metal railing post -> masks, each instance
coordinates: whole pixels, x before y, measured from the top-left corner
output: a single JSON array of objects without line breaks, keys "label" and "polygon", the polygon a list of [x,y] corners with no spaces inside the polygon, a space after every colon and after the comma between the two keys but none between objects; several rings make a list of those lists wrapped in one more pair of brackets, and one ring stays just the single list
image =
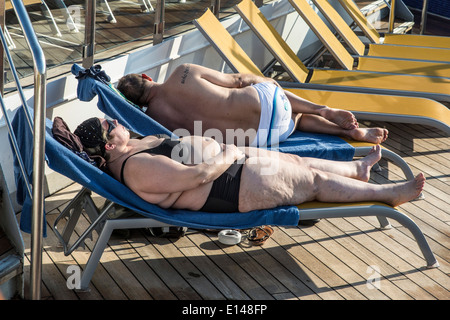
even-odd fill
[{"label": "metal railing post", "polygon": [[211,9],[211,10],[216,17],[219,18],[219,16],[221,5],[221,1],[219,0],[212,0]]},{"label": "metal railing post", "polygon": [[42,251],[44,208],[44,193],[43,189],[44,179],[45,135],[45,119],[46,97],[46,63],[43,51],[39,43],[24,5],[22,1],[18,0],[11,0],[13,7],[22,29],[33,59],[34,71],[34,118],[33,165],[32,212],[31,256],[30,273],[30,289],[31,299],[35,300],[39,300],[41,296],[42,262]]},{"label": "metal railing post", "polygon": [[85,0],[86,7],[85,28],[85,42],[83,46],[82,55],[83,60],[81,65],[86,69],[90,68],[94,64],[95,44],[95,34],[96,28],[95,24],[96,20],[96,0]]},{"label": "metal railing post", "polygon": [[[4,91],[4,83],[5,79],[4,74],[4,50],[8,49],[3,47],[2,45],[0,52],[0,93],[3,97]],[[0,26],[2,30],[5,30],[6,25],[5,24],[5,1],[0,1]]]},{"label": "metal railing post", "polygon": [[153,45],[158,44],[162,42],[165,25],[164,17],[165,13],[165,1],[163,0],[157,0],[156,9],[156,13],[154,25],[153,36]]},{"label": "metal railing post", "polygon": [[424,0],[423,3],[422,13],[421,16],[420,31],[419,31],[421,35],[423,35],[425,31],[426,27],[427,19],[428,1],[429,0]]},{"label": "metal railing post", "polygon": [[391,0],[390,13],[389,18],[389,22],[388,33],[392,33],[394,29],[395,11],[395,0]]}]

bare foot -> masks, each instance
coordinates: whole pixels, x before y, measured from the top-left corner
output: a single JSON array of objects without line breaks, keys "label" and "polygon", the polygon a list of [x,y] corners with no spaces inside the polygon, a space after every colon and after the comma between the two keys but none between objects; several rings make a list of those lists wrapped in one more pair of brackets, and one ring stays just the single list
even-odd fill
[{"label": "bare foot", "polygon": [[398,206],[404,203],[412,200],[418,197],[422,191],[425,185],[425,176],[421,172],[412,180],[399,184],[395,184],[391,193],[390,191],[391,199],[385,202],[389,204],[394,207]]},{"label": "bare foot", "polygon": [[367,182],[370,178],[370,171],[374,164],[376,164],[381,158],[381,146],[377,145],[373,147],[372,148],[368,155],[361,159],[353,162],[356,166],[356,174],[355,179],[356,179]]},{"label": "bare foot", "polygon": [[340,127],[344,129],[350,130],[353,129],[358,128],[358,124],[356,119],[354,115],[349,111],[337,109],[330,108],[326,108],[326,109],[322,111],[321,115],[326,119],[336,124]]},{"label": "bare foot", "polygon": [[358,141],[370,142],[371,143],[379,144],[383,142],[387,139],[388,135],[388,131],[387,129],[379,128],[356,128],[348,131],[348,134],[351,139]]}]

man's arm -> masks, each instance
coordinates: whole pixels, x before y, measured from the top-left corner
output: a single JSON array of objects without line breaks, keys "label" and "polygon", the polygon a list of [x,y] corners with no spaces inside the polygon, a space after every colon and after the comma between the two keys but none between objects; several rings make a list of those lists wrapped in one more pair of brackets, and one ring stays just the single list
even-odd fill
[{"label": "man's arm", "polygon": [[201,78],[206,80],[219,86],[230,88],[242,88],[248,86],[252,84],[263,82],[271,82],[277,85],[276,81],[270,78],[266,77],[262,77],[257,75],[236,73],[230,74],[223,73],[212,69],[197,65],[187,64],[183,66],[185,70],[184,73],[193,72]]}]

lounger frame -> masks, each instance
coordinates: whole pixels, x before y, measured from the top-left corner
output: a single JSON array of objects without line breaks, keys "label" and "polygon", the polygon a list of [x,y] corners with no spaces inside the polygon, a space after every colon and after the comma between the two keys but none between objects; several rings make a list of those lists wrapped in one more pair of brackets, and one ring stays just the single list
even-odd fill
[{"label": "lounger frame", "polygon": [[450,49],[450,37],[424,35],[402,34],[385,34],[383,41],[382,38],[376,29],[370,23],[352,0],[338,0],[343,8],[345,9],[348,14],[371,42],[378,44],[384,43],[387,44],[395,44],[407,46],[420,46]]},{"label": "lounger frame", "polygon": [[[82,273],[79,288],[75,288],[76,291],[86,292],[90,290],[89,285],[113,231],[127,229],[139,229],[155,227],[170,227],[170,225],[148,217],[132,217],[112,219],[106,217],[113,204],[111,201],[101,210],[96,207],[92,199],[90,190],[84,187],[56,219],[53,226],[54,231],[64,249],[64,255],[69,255],[77,248],[84,245],[84,241],[88,238],[92,239],[92,233],[95,229],[98,234],[98,238],[93,248],[87,263]],[[392,228],[388,218],[396,221],[409,230],[417,243],[426,262],[426,268],[437,268],[439,264],[422,232],[415,222],[406,215],[394,208],[381,203],[334,204],[312,203],[299,204],[300,220],[340,218],[345,217],[376,216],[380,224],[380,230]],[[84,231],[72,245],[68,243],[73,234],[74,230],[82,211],[86,212],[92,224]],[[62,220],[66,221],[62,233],[59,232],[59,225]]]}]

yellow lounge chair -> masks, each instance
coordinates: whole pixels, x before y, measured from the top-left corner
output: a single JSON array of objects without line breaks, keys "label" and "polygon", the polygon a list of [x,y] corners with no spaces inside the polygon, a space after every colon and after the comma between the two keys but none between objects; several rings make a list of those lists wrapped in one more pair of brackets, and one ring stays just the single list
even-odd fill
[{"label": "yellow lounge chair", "polygon": [[422,97],[434,99],[440,101],[450,101],[450,79],[437,77],[424,77],[420,76],[363,71],[327,69],[320,69],[316,68],[309,70],[286,43],[275,29],[251,0],[244,0],[235,7],[235,8],[244,20],[293,79],[298,82],[297,86],[307,87],[315,89],[348,91],[370,93],[387,94]]},{"label": "yellow lounge chair", "polygon": [[[285,88],[301,97],[319,104],[327,105],[334,108],[345,109],[353,112],[359,120],[374,120],[422,124],[432,126],[450,134],[450,110],[443,105],[433,100],[421,98],[388,95],[368,94],[349,92],[291,88]],[[194,20],[194,24],[227,63],[234,72],[263,75],[260,70],[224,27],[208,9],[200,18]],[[290,51],[286,51],[284,55],[288,55]],[[284,41],[281,45],[288,46]]]},{"label": "yellow lounge chair", "polygon": [[340,3],[349,15],[372,43],[379,44],[389,44],[409,46],[442,48],[450,49],[450,37],[423,35],[401,34],[385,34],[383,39],[376,29],[366,18],[359,9],[357,5],[351,0],[339,0]]},{"label": "yellow lounge chair", "polygon": [[[264,76],[259,69],[217,19],[209,9],[199,18],[193,21],[196,26],[199,30],[212,45],[226,62],[232,68],[234,72],[253,74]],[[392,151],[382,148],[382,157],[387,160],[391,161],[401,168],[404,173],[407,180],[412,180],[414,176],[410,168],[403,159]],[[310,90],[288,89],[290,91],[302,97],[306,93],[305,97],[311,92],[310,100],[318,103],[325,102],[329,96],[328,93],[336,94],[338,98],[341,92],[333,92]],[[355,157],[366,156],[374,144],[363,142],[359,142],[346,140],[346,142],[352,145],[355,149]],[[372,101],[376,109],[386,105],[377,105],[378,96],[374,95],[355,94],[344,92],[340,103],[348,98],[355,100],[361,98],[365,102],[365,96],[372,96],[366,101]],[[449,122],[441,126],[450,135],[450,111],[435,101],[415,98],[410,99],[422,100],[431,102],[430,106],[432,109],[434,104],[441,106],[446,110]],[[329,107],[345,108],[345,103],[340,105],[330,101]],[[372,119],[378,118],[383,119],[383,114],[374,114]],[[436,121],[432,120],[431,123],[439,125],[439,120]],[[387,102],[393,102],[387,95]],[[425,119],[416,118],[420,123]],[[391,97],[395,99],[402,97]]]},{"label": "yellow lounge chair", "polygon": [[[358,54],[356,70],[367,71],[390,72],[394,73],[411,74],[427,76],[450,77],[450,63],[425,61],[421,60],[412,60],[393,58],[371,57],[370,52],[365,55],[365,45],[358,37],[334,8],[329,4],[327,0],[312,0],[316,6],[348,45],[353,53]],[[304,19],[319,38],[328,49],[337,59],[345,69],[352,69],[352,65],[353,59],[347,51],[312,8],[303,0],[289,0],[292,5]],[[414,47],[409,49],[414,52]]]}]

